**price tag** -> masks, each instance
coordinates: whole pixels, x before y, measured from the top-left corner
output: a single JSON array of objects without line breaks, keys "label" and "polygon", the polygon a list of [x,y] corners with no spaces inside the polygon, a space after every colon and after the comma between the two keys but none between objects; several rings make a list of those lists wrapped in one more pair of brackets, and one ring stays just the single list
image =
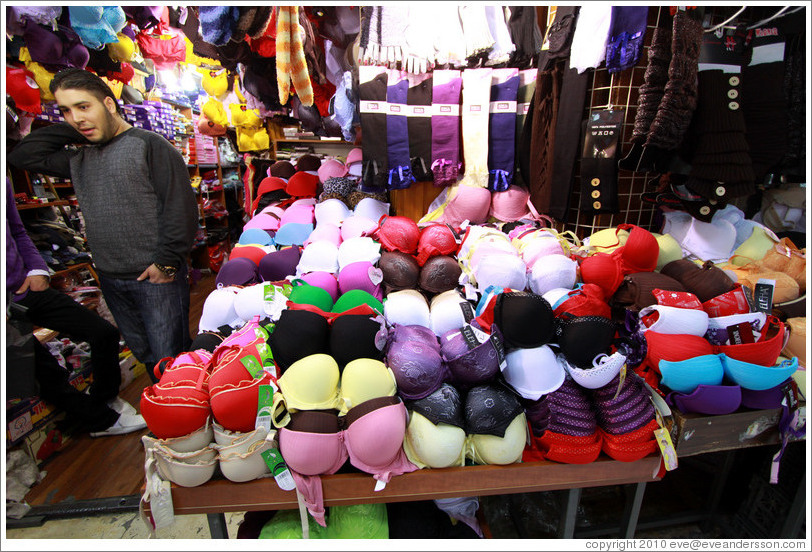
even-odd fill
[{"label": "price tag", "polygon": [[614,396],[613,395],[613,400],[617,398],[622,388],[625,381],[627,368],[627,364],[624,363],[619,373],[619,381],[617,390]]},{"label": "price tag", "polygon": [[671,471],[677,468],[678,464],[677,454],[671,440],[669,432],[664,428],[661,427],[654,431],[654,434],[661,452],[664,462],[665,470]]},{"label": "price tag", "polygon": [[261,453],[262,457],[276,481],[280,489],[288,491],[296,488],[295,482],[283,459],[281,454],[277,448],[271,448]]},{"label": "price tag", "polygon": [[274,388],[270,385],[260,385],[258,392],[258,400],[257,415],[255,423],[255,428],[264,427],[267,431],[271,431],[272,427],[273,403]]},{"label": "price tag", "polygon": [[[257,344],[256,348],[260,356],[263,368],[266,368],[274,365],[273,358],[273,354],[271,349],[266,342],[261,343]],[[258,376],[253,377],[261,377],[262,373]]]},{"label": "price tag", "polygon": [[263,367],[260,362],[256,357],[250,355],[239,359],[248,372],[253,378],[257,378],[262,376],[264,372]]}]

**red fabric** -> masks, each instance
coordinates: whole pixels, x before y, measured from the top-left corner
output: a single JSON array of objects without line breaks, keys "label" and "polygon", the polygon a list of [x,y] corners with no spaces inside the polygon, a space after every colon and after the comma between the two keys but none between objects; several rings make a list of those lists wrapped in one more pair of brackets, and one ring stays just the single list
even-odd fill
[{"label": "red fabric", "polygon": [[[734,345],[720,345],[714,347],[716,353],[723,353],[734,359],[766,367],[774,366],[780,353],[784,346],[785,326],[781,320],[774,316],[768,316],[758,341],[754,343],[745,343]],[[772,338],[767,336],[773,332]]]},{"label": "red fabric", "polygon": [[293,198],[315,197],[317,193],[319,183],[319,177],[303,171],[298,171],[288,181],[285,188],[286,192]]},{"label": "red fabric", "polygon": [[269,176],[263,179],[260,183],[254,200],[253,200],[251,212],[256,211],[261,196],[272,191],[279,190],[284,190],[287,186],[287,182],[281,178]]},{"label": "red fabric", "polygon": [[566,314],[578,317],[590,315],[601,316],[607,318],[611,318],[611,309],[604,299],[603,291],[598,285],[587,283],[556,307],[554,311],[555,316],[560,317]]},{"label": "red fabric", "polygon": [[611,253],[619,262],[624,275],[639,272],[651,272],[656,269],[659,253],[659,245],[655,237],[649,231],[637,226],[629,224],[622,224],[618,226],[618,230],[631,230],[624,245]]},{"label": "red fabric", "polygon": [[154,386],[147,386],[142,393],[139,409],[150,431],[159,439],[185,436],[203,427],[207,419],[212,413],[208,402],[192,398],[162,397],[156,394]]},{"label": "red fabric", "polygon": [[734,289],[711,299],[702,304],[703,308],[708,314],[712,318],[737,314],[745,314],[750,312],[750,306],[741,284],[736,283]]},{"label": "red fabric", "polygon": [[236,386],[211,387],[211,396],[210,400],[212,413],[219,424],[227,430],[241,432],[249,432],[255,429],[260,386],[272,384],[276,380],[271,375],[266,373],[259,379],[245,380]]},{"label": "red fabric", "polygon": [[416,258],[419,265],[423,266],[428,259],[433,256],[446,255],[455,255],[459,248],[455,234],[448,225],[436,223],[425,227],[421,230],[417,248],[418,253]]},{"label": "red fabric", "polygon": [[599,457],[602,445],[601,435],[597,432],[591,436],[583,437],[576,437],[557,433],[550,431],[546,431],[541,437],[532,436],[532,440],[536,443],[538,448],[543,452],[546,459],[562,463],[575,464],[585,464],[593,462]]},{"label": "red fabric", "polygon": [[655,289],[651,291],[659,305],[701,310],[703,310],[703,305],[693,293],[688,292],[684,292]]},{"label": "red fabric", "polygon": [[[146,58],[152,59],[155,64],[156,69],[171,69],[175,67],[177,63],[186,61],[186,47],[183,35],[179,32],[171,31],[169,27],[161,23],[148,31],[140,31],[136,37],[137,42],[142,55]],[[166,40],[159,37],[162,35],[169,35],[172,37]]]},{"label": "red fabric", "polygon": [[597,285],[603,292],[605,300],[611,297],[619,287],[623,280],[624,276],[619,262],[617,258],[611,254],[599,252],[582,260],[580,264],[580,271],[582,282]]},{"label": "red fabric", "polygon": [[419,241],[420,231],[415,222],[410,218],[403,216],[396,216],[382,215],[378,222],[378,227],[373,231],[373,235],[381,244],[385,251],[400,251],[408,254],[412,254],[416,253]]},{"label": "red fabric", "polygon": [[646,367],[656,372],[658,385],[660,376],[659,367],[660,360],[677,362],[703,355],[714,354],[714,347],[705,339],[699,336],[678,334],[663,334],[648,330],[644,335],[647,343],[647,352],[646,357],[638,372],[650,383],[651,376],[644,375]]}]

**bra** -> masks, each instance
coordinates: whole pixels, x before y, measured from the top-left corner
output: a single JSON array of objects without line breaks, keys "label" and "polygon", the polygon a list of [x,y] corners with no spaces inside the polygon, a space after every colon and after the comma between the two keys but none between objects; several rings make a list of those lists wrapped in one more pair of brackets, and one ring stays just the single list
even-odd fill
[{"label": "bra", "polygon": [[697,296],[703,303],[734,289],[734,283],[727,273],[707,261],[701,268],[689,260],[682,260],[674,261],[664,266],[661,273],[678,281],[689,291]]},{"label": "bra", "polygon": [[380,269],[376,267],[368,261],[358,261],[346,265],[339,271],[338,278],[339,289],[341,293],[356,289],[364,290],[372,295],[378,300],[382,300],[383,296],[380,283],[383,277]]},{"label": "bra", "polygon": [[330,352],[329,343],[329,326],[327,320],[318,314],[305,310],[286,309],[282,312],[268,341],[272,351],[274,361],[280,373],[284,374],[295,362],[315,354],[321,354],[325,355]]},{"label": "bra", "polygon": [[661,384],[676,392],[685,393],[692,393],[700,385],[708,385],[715,386],[721,384],[724,376],[724,369],[719,356],[713,354],[699,356],[679,361],[660,360],[658,368],[662,376]]},{"label": "bra", "polygon": [[259,274],[262,280],[273,282],[284,280],[295,275],[297,266],[301,257],[301,249],[297,246],[283,248],[266,254],[260,261],[258,265]]},{"label": "bra", "polygon": [[552,341],[554,336],[554,318],[551,306],[540,294],[521,291],[499,293],[493,311],[493,320],[499,327],[505,339],[506,347],[516,347],[531,348],[538,347]]},{"label": "bra", "polygon": [[659,253],[659,244],[652,233],[638,226],[627,224],[620,224],[618,230],[630,230],[629,235],[624,245],[611,253],[619,262],[621,269],[624,274],[653,271],[656,267]]},{"label": "bra", "polygon": [[557,341],[567,362],[577,367],[586,369],[592,367],[594,360],[598,355],[606,353],[614,340],[618,325],[610,319],[597,316],[583,316],[564,320],[560,320],[556,329]]},{"label": "bra", "polygon": [[252,128],[250,129],[261,127],[263,120],[260,116],[258,110],[254,109],[248,109],[245,103],[230,103],[229,107],[231,111],[231,122],[233,127]]},{"label": "bra", "polygon": [[236,258],[227,260],[222,266],[216,277],[216,287],[229,286],[241,286],[250,285],[258,282],[259,278],[258,267],[253,261],[247,258]]},{"label": "bra", "polygon": [[444,383],[441,387],[423,399],[405,402],[410,415],[403,446],[407,456],[411,462],[421,468],[436,468],[465,465],[465,442],[466,438],[464,412],[462,400],[456,388]]},{"label": "bra", "polygon": [[418,325],[430,327],[430,308],[425,296],[418,291],[411,289],[406,289],[389,293],[384,302],[384,315],[388,324],[393,325],[397,324],[404,325]]},{"label": "bra", "polygon": [[355,206],[353,212],[354,216],[361,216],[374,222],[376,226],[381,217],[389,214],[390,204],[371,197],[363,197]]},{"label": "bra", "polygon": [[473,277],[477,288],[480,292],[491,286],[523,290],[527,287],[527,281],[526,266],[523,260],[517,255],[505,254],[495,254],[483,258],[478,265]]},{"label": "bra", "polygon": [[222,102],[211,96],[201,107],[201,112],[205,115],[208,120],[216,125],[227,127],[229,126],[229,121]]},{"label": "bra", "polygon": [[338,298],[339,294],[338,289],[338,284],[336,276],[330,272],[322,271],[312,271],[301,275],[299,279],[313,286],[318,287],[328,292],[331,298],[335,302]]},{"label": "bra", "polygon": [[392,477],[419,469],[407,459],[402,447],[407,423],[407,410],[398,396],[387,396],[368,400],[350,409],[343,418],[328,412],[301,412],[292,414],[288,424],[279,430],[279,443],[280,451],[295,480],[297,489],[304,495],[304,501],[309,511],[317,521],[324,523],[323,491],[319,475],[335,473],[349,459],[352,465],[372,475],[377,481],[388,483]]},{"label": "bra", "polygon": [[619,350],[610,355],[602,354],[598,355],[592,362],[592,366],[585,369],[574,366],[568,363],[563,355],[558,356],[559,361],[571,377],[577,384],[586,389],[598,389],[610,383],[620,372],[626,364],[627,356],[624,351]]},{"label": "bra", "polygon": [[440,336],[451,330],[458,330],[473,319],[474,314],[473,307],[455,288],[438,294],[431,300],[429,316],[429,326],[436,336]]},{"label": "bra", "polygon": [[736,411],[742,403],[742,388],[737,385],[707,385],[699,384],[693,392],[689,393],[672,392],[666,395],[666,402],[671,406],[676,406],[682,413],[696,413],[708,415],[721,415],[730,414]]},{"label": "bra", "polygon": [[234,245],[230,254],[229,260],[239,258],[246,258],[252,261],[257,267],[261,259],[268,253],[276,250],[274,246],[243,245],[237,244]]},{"label": "bra", "polygon": [[234,301],[239,288],[230,286],[219,287],[211,291],[205,300],[199,322],[198,331],[216,331],[221,326],[226,325],[233,326],[242,322],[242,320],[237,314],[234,308]]},{"label": "bra", "polygon": [[604,299],[603,292],[596,284],[584,284],[576,289],[568,292],[567,297],[557,303],[553,308],[554,316],[559,317],[566,315],[578,317],[588,315],[592,315],[601,316],[607,318],[611,318],[611,309]]},{"label": "bra", "polygon": [[341,244],[338,249],[337,261],[340,269],[351,263],[362,261],[367,261],[373,264],[377,263],[381,256],[380,247],[382,246],[369,237],[358,237],[344,240]]},{"label": "bra", "polygon": [[348,314],[336,317],[330,327],[329,341],[331,354],[338,364],[340,368],[357,359],[372,359],[379,360],[383,359],[382,345],[379,349],[380,340],[379,333],[385,338],[385,327],[380,317],[372,318],[368,315],[354,314]]},{"label": "bra", "polygon": [[215,70],[198,68],[198,72],[202,75],[202,79],[201,84],[205,92],[211,97],[218,97],[224,95],[228,90],[228,80],[227,71],[224,69]]},{"label": "bra", "polygon": [[383,251],[377,266],[382,270],[384,288],[388,291],[386,292],[396,291],[404,289],[413,289],[417,288],[420,275],[420,267],[414,256],[398,251]]},{"label": "bra", "polygon": [[339,269],[338,257],[339,249],[335,244],[325,241],[316,241],[311,243],[302,250],[301,257],[297,266],[297,275],[305,274],[309,272],[317,271],[322,272],[337,273]]},{"label": "bra", "polygon": [[350,216],[351,212],[344,201],[335,198],[331,198],[323,201],[315,206],[315,216],[317,227],[321,224],[327,223],[331,223],[339,227],[342,222]]},{"label": "bra", "polygon": [[315,207],[310,205],[292,205],[286,208],[280,218],[280,227],[290,223],[297,223],[314,225],[315,219]]},{"label": "bra", "polygon": [[748,313],[738,314],[708,318],[708,329],[705,336],[708,341],[715,345],[724,345],[729,344],[731,338],[726,328],[745,322],[749,323],[753,332],[760,332],[764,326],[767,318],[766,314],[762,312],[752,312]]},{"label": "bra", "polygon": [[502,370],[505,381],[518,393],[524,398],[530,400],[539,400],[543,395],[555,391],[564,381],[566,372],[556,358],[555,354],[549,346],[543,345],[539,347],[515,349],[507,353],[505,365]]},{"label": "bra", "polygon": [[708,330],[709,317],[704,310],[680,308],[662,305],[650,305],[640,310],[639,316],[642,323],[640,331],[655,331],[665,334],[686,334],[704,336]]},{"label": "bra", "polygon": [[461,330],[452,330],[443,335],[440,340],[440,348],[442,357],[445,363],[445,371],[450,381],[461,388],[467,389],[473,386],[487,383],[493,380],[501,369],[505,367],[506,359],[503,336],[496,324],[492,324],[490,334],[482,331],[467,323]]},{"label": "bra", "polygon": [[399,340],[391,339],[385,349],[386,354],[385,361],[394,374],[397,382],[398,393],[405,399],[419,399],[428,395],[440,387],[447,378],[447,371],[442,358],[436,347],[436,337],[431,333],[431,340],[420,341],[412,339],[406,340]]},{"label": "bra", "polygon": [[412,254],[416,253],[420,234],[420,230],[412,219],[402,216],[395,216],[383,215],[378,222],[378,225],[373,234],[381,244],[384,249],[388,251],[401,251],[405,253]]},{"label": "bra", "polygon": [[273,245],[273,239],[267,231],[257,228],[249,228],[241,233],[238,242],[241,245]]},{"label": "bra", "polygon": [[433,294],[437,294],[456,289],[461,275],[462,271],[458,263],[453,257],[446,255],[434,256],[427,260],[421,269],[419,279],[419,287],[426,292]]},{"label": "bra", "polygon": [[430,257],[438,255],[455,255],[459,246],[458,237],[452,228],[444,224],[435,223],[427,225],[421,230],[417,250],[417,262],[422,266]]},{"label": "bra", "polygon": [[345,219],[341,226],[341,237],[343,241],[352,238],[362,237],[372,232],[378,225],[372,220],[357,214],[353,214]]},{"label": "bra", "polygon": [[264,211],[252,217],[243,227],[243,230],[250,229],[259,229],[265,231],[275,231],[279,229],[279,217],[265,212]]}]

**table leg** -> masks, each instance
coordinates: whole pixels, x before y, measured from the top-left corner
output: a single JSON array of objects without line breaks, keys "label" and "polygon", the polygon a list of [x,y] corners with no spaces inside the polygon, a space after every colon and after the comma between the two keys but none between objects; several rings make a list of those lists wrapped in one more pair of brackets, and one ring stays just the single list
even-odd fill
[{"label": "table leg", "polygon": [[639,516],[646,487],[646,482],[635,483],[633,496],[631,501],[628,500],[628,492],[620,529],[620,538],[624,538],[629,539],[634,537]]},{"label": "table leg", "polygon": [[574,535],[578,505],[579,505],[582,489],[578,488],[574,488],[567,491],[564,516],[560,521],[558,534],[559,538],[568,539],[572,539]]},{"label": "table leg", "polygon": [[207,517],[211,538],[216,539],[229,539],[226,521],[224,513],[208,513]]}]

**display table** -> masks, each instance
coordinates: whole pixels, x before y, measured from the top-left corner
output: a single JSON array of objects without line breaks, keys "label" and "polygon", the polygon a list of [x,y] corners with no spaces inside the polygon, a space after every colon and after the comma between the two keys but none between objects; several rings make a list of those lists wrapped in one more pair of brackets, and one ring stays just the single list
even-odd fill
[{"label": "display table", "polygon": [[[631,536],[634,531],[645,484],[650,481],[657,481],[661,457],[653,455],[635,462],[618,462],[602,456],[594,463],[582,465],[564,464],[546,461],[522,463],[503,466],[484,465],[439,469],[426,469],[394,477],[383,491],[374,492],[375,482],[371,475],[359,473],[322,476],[325,506],[371,503],[415,501],[442,498],[495,495],[569,489],[565,515],[559,530],[561,538],[571,538],[574,532],[576,508],[582,488],[636,483],[635,499],[626,506],[622,534]],[[298,508],[295,491],[282,491],[271,477],[244,483],[233,483],[225,479],[214,479],[201,486],[188,488],[172,485],[172,496],[175,514],[207,514],[213,538],[226,538],[224,512],[233,512]]]}]

